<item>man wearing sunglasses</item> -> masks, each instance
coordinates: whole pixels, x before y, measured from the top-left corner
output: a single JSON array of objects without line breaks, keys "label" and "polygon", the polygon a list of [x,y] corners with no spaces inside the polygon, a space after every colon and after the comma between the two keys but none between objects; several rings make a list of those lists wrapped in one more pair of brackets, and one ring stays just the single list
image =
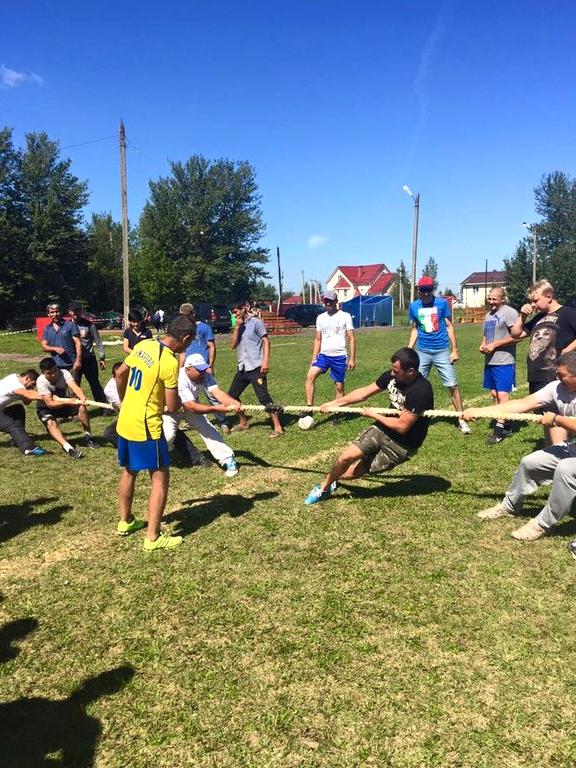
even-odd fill
[{"label": "man wearing sunglasses", "polygon": [[[454,408],[461,413],[463,409],[462,398],[458,385],[454,365],[459,356],[454,327],[452,323],[450,306],[446,299],[434,296],[434,280],[429,276],[423,276],[418,283],[419,298],[409,305],[409,319],[412,323],[412,329],[408,345],[409,349],[416,346],[420,359],[419,372],[427,378],[431,369],[435,367],[444,386],[449,388]],[[459,419],[458,426],[462,434],[470,434],[470,428],[464,420]]]}]

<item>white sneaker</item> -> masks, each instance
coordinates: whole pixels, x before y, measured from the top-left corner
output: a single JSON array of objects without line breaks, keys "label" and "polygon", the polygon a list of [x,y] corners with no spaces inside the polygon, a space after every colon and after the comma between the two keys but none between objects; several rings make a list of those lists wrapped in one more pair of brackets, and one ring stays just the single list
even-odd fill
[{"label": "white sneaker", "polygon": [[462,419],[459,419],[458,425],[458,429],[464,434],[471,434],[471,430],[467,422]]},{"label": "white sneaker", "polygon": [[477,518],[487,520],[496,519],[502,517],[510,517],[514,514],[506,507],[505,507],[502,502],[494,506],[483,510],[477,513]]},{"label": "white sneaker", "polygon": [[524,525],[512,532],[511,536],[517,540],[524,541],[534,541],[542,537],[546,533],[546,529],[541,527],[538,523],[536,518],[533,518]]},{"label": "white sneaker", "polygon": [[234,458],[231,458],[221,465],[225,470],[225,476],[230,478],[236,476],[239,470],[236,462]]}]

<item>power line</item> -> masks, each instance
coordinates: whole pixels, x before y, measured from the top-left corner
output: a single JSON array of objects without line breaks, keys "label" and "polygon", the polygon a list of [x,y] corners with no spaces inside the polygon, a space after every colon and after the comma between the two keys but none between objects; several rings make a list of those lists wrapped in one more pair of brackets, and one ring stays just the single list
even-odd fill
[{"label": "power line", "polygon": [[67,145],[60,148],[61,150],[78,147],[84,146],[90,144],[97,143],[116,138],[116,134],[108,136],[75,144]]}]

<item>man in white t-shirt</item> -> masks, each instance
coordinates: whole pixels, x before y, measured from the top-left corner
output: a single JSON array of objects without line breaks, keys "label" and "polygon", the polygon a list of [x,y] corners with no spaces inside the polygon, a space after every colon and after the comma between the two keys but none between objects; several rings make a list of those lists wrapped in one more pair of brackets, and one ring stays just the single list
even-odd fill
[{"label": "man in white t-shirt", "polygon": [[19,374],[10,374],[0,380],[0,431],[9,434],[14,445],[26,456],[38,456],[45,455],[47,451],[36,445],[25,429],[26,413],[22,401],[28,403],[34,400],[39,400],[43,398],[34,389],[39,374],[33,369],[28,369]]},{"label": "man in white t-shirt", "polygon": [[[306,402],[308,406],[314,406],[315,382],[318,377],[328,371],[335,385],[336,397],[343,397],[345,393],[344,383],[347,370],[354,370],[356,363],[356,351],[355,338],[352,318],[350,314],[338,309],[338,301],[336,292],[328,289],[323,296],[323,301],[326,311],[318,316],[316,322],[316,333],[313,344],[312,361],[305,382],[305,390]],[[349,357],[347,353],[347,341],[350,349]],[[310,415],[306,410],[301,416]]]},{"label": "man in white t-shirt", "polygon": [[[511,534],[516,540],[533,541],[543,536],[570,511],[576,492],[576,441],[567,441],[531,453],[523,458],[513,478],[503,499],[499,504],[478,513],[479,518],[487,520],[513,516],[521,512],[524,498],[548,482],[553,481],[548,502],[536,517],[531,519]],[[481,408],[470,408],[464,411],[463,417],[468,420],[480,416],[486,411],[504,416],[510,413],[524,413],[540,409],[545,411],[540,420],[545,427],[558,427],[572,433],[576,433],[576,350],[562,354],[558,360],[556,370],[558,380],[547,384],[542,388],[522,399],[510,400],[495,407]]]},{"label": "man in white t-shirt", "polygon": [[[201,353],[193,353],[187,357],[179,372],[178,387],[178,394],[182,402],[183,414],[178,413],[174,416],[166,414],[163,417],[163,429],[169,448],[174,441],[178,427],[179,418],[183,415],[186,422],[200,434],[210,453],[225,471],[226,477],[234,477],[238,472],[237,464],[232,450],[224,441],[218,430],[208,421],[206,414],[218,412],[226,412],[228,407],[234,407],[237,413],[243,413],[241,403],[230,396],[219,388],[214,377],[206,372],[209,367]],[[218,405],[209,405],[199,402],[199,396],[202,392],[209,393],[212,397],[219,401]]]},{"label": "man in white t-shirt", "polygon": [[[58,368],[52,358],[45,358],[40,361],[39,366],[42,373],[38,378],[36,384],[38,393],[42,396],[42,400],[37,404],[37,414],[51,436],[62,448],[70,458],[79,459],[83,456],[82,451],[71,445],[63,435],[58,425],[58,419],[69,418],[77,416],[84,430],[84,443],[90,450],[98,447],[94,441],[91,433],[88,412],[85,404],[86,396],[69,371],[63,368]],[[76,401],[69,401],[70,392]]]}]

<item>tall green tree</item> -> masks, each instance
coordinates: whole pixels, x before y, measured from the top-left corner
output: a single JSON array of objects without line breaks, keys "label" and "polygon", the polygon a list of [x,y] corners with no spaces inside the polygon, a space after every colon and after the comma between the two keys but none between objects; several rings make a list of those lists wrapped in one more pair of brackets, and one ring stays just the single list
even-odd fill
[{"label": "tall green tree", "polygon": [[80,294],[86,285],[86,240],[82,225],[82,209],[88,199],[86,184],[73,175],[70,169],[71,161],[61,159],[58,143],[50,140],[45,133],[31,133],[26,136],[26,146],[22,149],[14,149],[10,130],[4,129],[0,134],[0,263],[2,267],[2,316],[41,310],[47,298],[57,297],[65,301]]},{"label": "tall green tree", "polygon": [[67,300],[81,293],[87,282],[86,255],[86,239],[82,226],[82,210],[88,201],[87,184],[73,175],[70,169],[71,161],[60,159],[58,143],[50,140],[45,133],[31,133],[26,136],[26,146],[20,156],[22,195],[26,218],[26,265],[22,275],[23,281],[22,289],[23,295],[31,306],[42,306],[47,295],[57,296],[63,300]]},{"label": "tall green tree", "polygon": [[86,230],[87,242],[90,303],[91,307],[100,309],[121,308],[123,301],[122,248],[122,227],[120,223],[114,221],[111,213],[93,214]]},{"label": "tall green tree", "polygon": [[[555,286],[558,298],[561,303],[576,299],[576,180],[570,178],[564,173],[557,171],[542,177],[539,184],[535,189],[535,203],[536,213],[543,218],[532,226],[536,236],[537,251],[536,270],[537,279],[546,278]],[[532,282],[533,241],[530,236],[520,242],[513,256],[509,259],[505,259],[506,282],[510,300],[516,307],[525,302],[526,292]]]},{"label": "tall green tree", "polygon": [[25,245],[25,222],[20,181],[20,159],[18,151],[14,148],[11,130],[5,127],[0,133],[0,273],[3,277],[0,281],[0,320],[3,320],[15,311],[20,284],[20,265],[23,261]]},{"label": "tall green tree", "polygon": [[427,276],[433,279],[434,283],[434,290],[437,290],[438,286],[438,265],[434,258],[430,257],[423,267],[422,271],[421,276]]},{"label": "tall green tree", "polygon": [[532,281],[532,256],[530,238],[524,238],[518,245],[513,255],[510,259],[504,259],[506,289],[508,297],[508,301],[510,305],[518,309],[527,301],[527,290]]},{"label": "tall green tree", "polygon": [[405,264],[404,265],[403,259],[396,271],[396,280],[391,293],[399,309],[403,309],[407,307],[409,303],[410,291],[410,282]]},{"label": "tall green tree", "polygon": [[176,306],[183,297],[194,300],[229,301],[251,295],[258,280],[269,276],[262,266],[268,262],[268,251],[257,245],[265,231],[254,171],[249,163],[224,160],[211,161],[195,154],[184,163],[174,162],[170,165],[171,175],[150,182],[150,195],[141,217],[139,227],[139,248],[134,267],[142,297],[145,303]]}]

